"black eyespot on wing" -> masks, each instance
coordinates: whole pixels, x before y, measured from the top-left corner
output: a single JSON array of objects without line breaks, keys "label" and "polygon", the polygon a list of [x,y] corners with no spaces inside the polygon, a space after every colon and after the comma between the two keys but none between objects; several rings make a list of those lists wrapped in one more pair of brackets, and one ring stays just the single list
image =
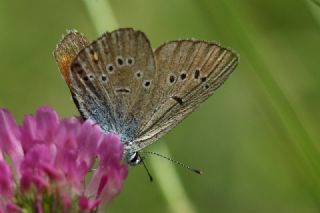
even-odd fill
[{"label": "black eyespot on wing", "polygon": [[200,70],[196,69],[198,70],[195,70],[194,74],[194,78],[197,79],[200,77]]},{"label": "black eyespot on wing", "polygon": [[135,77],[138,79],[142,78],[142,71],[138,70],[135,74]]},{"label": "black eyespot on wing", "polygon": [[107,79],[107,77],[103,75],[101,78],[102,81],[106,81]]},{"label": "black eyespot on wing", "polygon": [[179,105],[183,105],[183,101],[180,97],[176,96],[172,96],[172,99],[176,101]]},{"label": "black eyespot on wing", "polygon": [[202,77],[201,80],[201,82],[204,82],[208,79],[206,77]]},{"label": "black eyespot on wing", "polygon": [[128,66],[129,65],[133,65],[134,61],[134,59],[132,58],[128,58],[127,61]]},{"label": "black eyespot on wing", "polygon": [[174,83],[175,81],[175,76],[174,75],[170,75],[169,80],[170,83]]},{"label": "black eyespot on wing", "polygon": [[151,85],[151,81],[149,80],[145,80],[143,84],[143,85],[145,88],[149,88]]},{"label": "black eyespot on wing", "polygon": [[147,87],[150,86],[150,81],[147,81],[143,84]]},{"label": "black eyespot on wing", "polygon": [[118,58],[117,61],[118,65],[123,65],[124,62],[122,58]]},{"label": "black eyespot on wing", "polygon": [[185,80],[187,76],[186,73],[182,73],[180,76],[181,80]]},{"label": "black eyespot on wing", "polygon": [[110,65],[107,65],[107,69],[109,72],[113,72],[114,68],[112,64],[108,64]]}]

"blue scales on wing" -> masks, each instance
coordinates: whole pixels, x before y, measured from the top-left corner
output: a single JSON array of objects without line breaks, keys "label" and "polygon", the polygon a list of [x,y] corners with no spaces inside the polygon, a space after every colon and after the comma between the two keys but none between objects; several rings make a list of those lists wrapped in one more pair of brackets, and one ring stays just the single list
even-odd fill
[{"label": "blue scales on wing", "polygon": [[139,128],[139,122],[147,115],[146,108],[150,108],[151,90],[153,84],[152,80],[155,72],[155,63],[152,49],[149,42],[144,33],[130,29],[120,29],[109,33],[107,32],[84,48],[79,52],[72,62],[70,68],[70,88],[74,99],[82,115],[86,119],[91,119],[98,123],[105,132],[115,132],[121,136],[122,142],[126,144],[133,141],[137,136]]}]

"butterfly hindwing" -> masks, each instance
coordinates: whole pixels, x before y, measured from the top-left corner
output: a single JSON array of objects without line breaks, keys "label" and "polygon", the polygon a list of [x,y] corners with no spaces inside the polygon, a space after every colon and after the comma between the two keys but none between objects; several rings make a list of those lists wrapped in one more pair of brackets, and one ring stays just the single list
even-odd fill
[{"label": "butterfly hindwing", "polygon": [[54,52],[54,56],[57,63],[59,67],[60,71],[66,82],[69,87],[71,86],[70,83],[70,66],[72,62],[79,52],[90,43],[88,39],[82,34],[78,32],[75,30],[69,30],[67,33],[58,44],[55,49]]}]

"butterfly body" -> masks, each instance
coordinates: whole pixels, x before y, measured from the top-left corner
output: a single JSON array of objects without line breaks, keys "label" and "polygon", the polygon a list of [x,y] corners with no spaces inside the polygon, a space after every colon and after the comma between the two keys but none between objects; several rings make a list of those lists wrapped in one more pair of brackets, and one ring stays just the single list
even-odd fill
[{"label": "butterfly body", "polygon": [[105,133],[114,132],[119,135],[124,146],[124,160],[134,165],[140,162],[137,152],[152,143],[175,126],[196,108],[202,102],[208,98],[226,79],[238,63],[238,56],[233,52],[214,43],[208,43],[203,41],[187,40],[172,41],[162,45],[153,52],[150,43],[144,33],[130,28],[123,28],[103,35],[91,43],[81,34],[75,31],[69,32],[58,45],[54,53],[61,72],[69,87],[73,98],[83,118],[93,120],[100,125]]}]

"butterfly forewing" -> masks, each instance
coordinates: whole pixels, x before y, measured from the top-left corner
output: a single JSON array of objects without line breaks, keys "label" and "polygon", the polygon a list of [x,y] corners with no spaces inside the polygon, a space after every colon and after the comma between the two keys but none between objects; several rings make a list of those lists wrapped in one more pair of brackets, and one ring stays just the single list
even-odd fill
[{"label": "butterfly forewing", "polygon": [[157,69],[155,78],[157,79],[154,91],[153,102],[158,103],[151,117],[146,119],[142,122],[140,136],[136,141],[140,149],[146,146],[163,135],[175,126],[196,108],[199,104],[205,100],[225,81],[228,76],[234,69],[238,62],[238,56],[230,50],[223,48],[216,44],[201,41],[186,40],[174,41],[166,43],[155,50],[155,57]]},{"label": "butterfly forewing", "polygon": [[113,131],[121,135],[123,142],[132,141],[137,135],[141,120],[148,115],[146,108],[152,108],[150,100],[152,88],[154,87],[155,63],[153,53],[148,40],[142,32],[131,29],[120,29],[110,33],[106,33],[81,51],[71,65],[71,82],[73,86],[73,92],[82,112],[86,118],[94,119],[106,132]]}]

